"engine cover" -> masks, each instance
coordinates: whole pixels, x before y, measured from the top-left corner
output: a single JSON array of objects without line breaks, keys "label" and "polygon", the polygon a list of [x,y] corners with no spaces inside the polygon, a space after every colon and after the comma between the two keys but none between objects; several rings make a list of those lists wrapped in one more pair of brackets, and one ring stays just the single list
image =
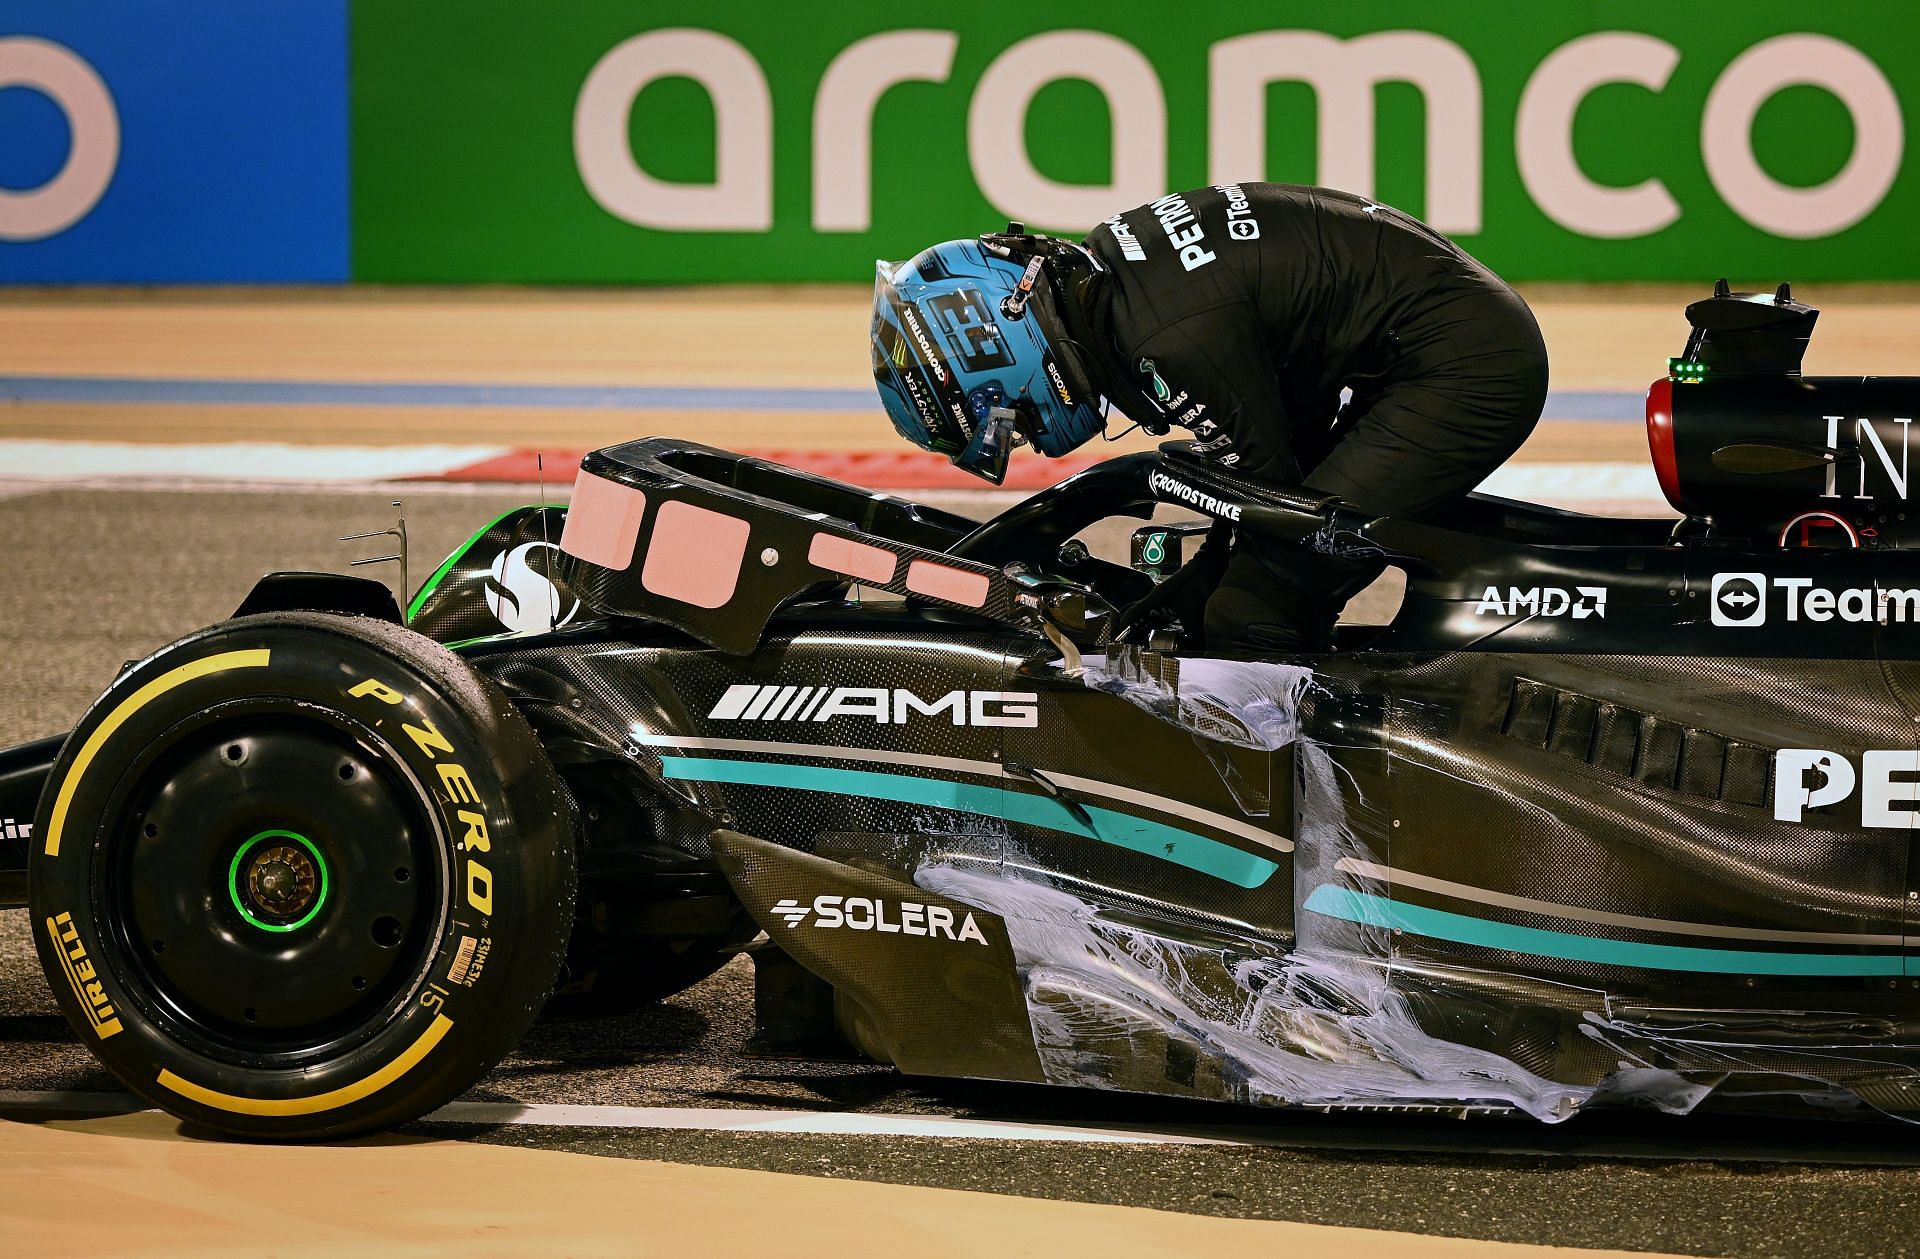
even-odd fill
[{"label": "engine cover", "polygon": [[1912,482],[1909,457],[1912,417],[1920,412],[1920,377],[1804,377],[1796,375],[1736,375],[1688,381],[1656,380],[1647,394],[1646,419],[1653,461],[1666,499],[1681,513],[1710,519],[1721,532],[1776,535],[1803,517],[1828,514],[1858,542],[1862,538],[1898,541],[1903,532]]}]

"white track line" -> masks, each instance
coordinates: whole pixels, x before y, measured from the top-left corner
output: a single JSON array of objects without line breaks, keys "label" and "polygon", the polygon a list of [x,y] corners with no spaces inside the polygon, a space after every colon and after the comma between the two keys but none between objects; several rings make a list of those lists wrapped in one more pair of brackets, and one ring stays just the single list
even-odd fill
[{"label": "white track line", "polygon": [[988,1140],[1202,1145],[1240,1144],[1232,1138],[1111,1128],[972,1119],[944,1116],[888,1113],[633,1107],[625,1106],[455,1102],[425,1117],[428,1122],[619,1128],[785,1134],[907,1136]]},{"label": "white track line", "polygon": [[[584,1127],[639,1130],[732,1132],[754,1134],[885,1136],[1036,1142],[1175,1145],[1238,1145],[1251,1143],[1238,1137],[1089,1126],[1069,1126],[913,1114],[547,1104],[454,1102],[426,1116],[425,1122],[480,1126]],[[139,1098],[125,1093],[0,1091],[0,1113],[47,1112],[70,1114],[121,1114],[146,1112]]]},{"label": "white track line", "polygon": [[336,446],[262,442],[162,444],[48,440],[0,440],[0,466],[9,478],[47,480],[107,477],[176,477],[284,481],[365,481],[440,474],[510,453],[511,447],[490,445]]},{"label": "white track line", "polygon": [[1641,501],[1659,505],[1664,500],[1657,476],[1650,463],[1511,463],[1495,471],[1478,488],[1480,492],[1519,500],[1569,504],[1605,500]]},{"label": "white track line", "polygon": [[[349,480],[313,481],[230,478],[197,476],[143,476],[135,484],[125,478],[83,477],[44,480],[32,483],[0,481],[0,494],[47,493],[57,491],[131,493],[179,493],[341,495],[380,495],[391,498],[482,496],[519,497],[528,504],[541,501],[542,487],[537,482],[462,482],[435,480]],[[572,490],[571,476],[562,483],[548,481],[543,488],[548,502],[564,502]]]},{"label": "white track line", "polygon": [[[358,488],[371,482],[441,474],[510,453],[510,447],[493,445],[307,446],[282,443],[151,443],[0,439],[0,479],[11,482],[65,483],[137,477],[147,486],[159,479],[296,484],[349,483]],[[1518,499],[1574,506],[1602,501],[1657,505],[1662,501],[1657,479],[1650,463],[1515,463],[1497,470],[1480,487],[1483,492]],[[572,470],[556,468],[555,486],[570,483]]]}]

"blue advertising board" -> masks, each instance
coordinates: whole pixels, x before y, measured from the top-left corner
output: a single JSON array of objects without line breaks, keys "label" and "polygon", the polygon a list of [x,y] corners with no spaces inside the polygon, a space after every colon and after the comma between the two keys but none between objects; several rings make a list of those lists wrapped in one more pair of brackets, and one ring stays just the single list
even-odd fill
[{"label": "blue advertising board", "polygon": [[348,269],[347,12],[345,0],[181,0],[163,5],[84,0],[10,0],[0,11],[0,283],[287,283],[343,281]]}]

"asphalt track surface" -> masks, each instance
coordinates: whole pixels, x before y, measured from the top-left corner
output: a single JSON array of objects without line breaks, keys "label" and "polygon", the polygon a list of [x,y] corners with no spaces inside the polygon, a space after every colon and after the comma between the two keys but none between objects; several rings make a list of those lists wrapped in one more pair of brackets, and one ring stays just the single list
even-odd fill
[{"label": "asphalt track surface", "polygon": [[[1166,1209],[1197,1214],[1282,1219],[1487,1239],[1717,1255],[1883,1255],[1920,1253],[1920,1132],[1906,1127],[1631,1113],[1589,1115],[1553,1129],[1528,1122],[1250,1112],[1036,1088],[912,1080],[866,1063],[823,1064],[747,1058],[751,978],[742,960],[697,988],[641,1014],[595,1023],[541,1022],[515,1055],[473,1090],[466,1101],[940,1115],[1196,1133],[1235,1143],[1162,1145],[505,1125],[421,1125],[435,1135],[590,1153]],[[121,662],[232,611],[257,573],[275,568],[341,569],[350,556],[336,536],[389,524],[393,491],[7,487],[0,471],[0,598],[0,744],[64,730]],[[23,912],[0,913],[0,1093],[116,1090],[57,1016],[34,959]],[[404,488],[419,580],[442,554],[495,511],[531,495],[493,488]]]}]

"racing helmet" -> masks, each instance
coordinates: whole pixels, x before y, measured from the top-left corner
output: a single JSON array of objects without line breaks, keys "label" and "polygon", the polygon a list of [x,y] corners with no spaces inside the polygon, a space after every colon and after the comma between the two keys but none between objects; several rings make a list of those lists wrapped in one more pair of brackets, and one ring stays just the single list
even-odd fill
[{"label": "racing helmet", "polygon": [[1105,429],[1105,407],[1088,371],[1081,311],[1100,267],[1091,254],[1071,242],[1027,234],[1015,223],[1008,232],[937,244],[903,263],[878,262],[871,336],[873,368],[881,399],[898,433],[917,446],[947,455],[954,465],[999,485],[1012,448],[1027,443],[1049,458],[1066,454]]}]

